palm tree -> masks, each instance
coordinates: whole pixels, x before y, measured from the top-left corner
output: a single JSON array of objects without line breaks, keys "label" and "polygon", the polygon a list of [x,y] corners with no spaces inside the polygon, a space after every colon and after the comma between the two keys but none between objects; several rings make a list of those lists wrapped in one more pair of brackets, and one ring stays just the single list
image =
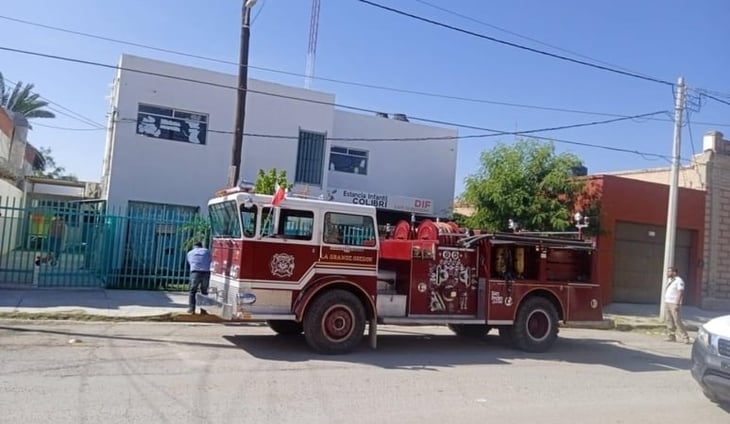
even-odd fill
[{"label": "palm tree", "polygon": [[5,83],[2,73],[0,71],[0,105],[10,111],[22,114],[26,118],[30,119],[35,118],[55,118],[55,114],[43,108],[48,107],[48,102],[41,100],[40,95],[33,92],[34,84],[27,84],[23,85],[21,81],[17,82],[12,92],[6,90]]}]

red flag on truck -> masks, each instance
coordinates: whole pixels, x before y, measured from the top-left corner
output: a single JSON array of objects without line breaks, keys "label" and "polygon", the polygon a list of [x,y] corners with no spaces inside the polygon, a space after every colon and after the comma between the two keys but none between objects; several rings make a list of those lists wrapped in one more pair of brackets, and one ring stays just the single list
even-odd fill
[{"label": "red flag on truck", "polygon": [[272,202],[272,206],[276,206],[283,201],[286,195],[285,189],[278,184],[276,185],[276,189]]}]

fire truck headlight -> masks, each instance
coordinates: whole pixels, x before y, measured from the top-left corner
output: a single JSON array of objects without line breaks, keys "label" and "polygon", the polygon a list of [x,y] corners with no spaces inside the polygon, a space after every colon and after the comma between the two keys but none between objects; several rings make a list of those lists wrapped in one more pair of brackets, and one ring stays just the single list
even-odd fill
[{"label": "fire truck headlight", "polygon": [[229,275],[234,278],[238,278],[239,276],[240,266],[238,265],[235,265],[231,266]]}]

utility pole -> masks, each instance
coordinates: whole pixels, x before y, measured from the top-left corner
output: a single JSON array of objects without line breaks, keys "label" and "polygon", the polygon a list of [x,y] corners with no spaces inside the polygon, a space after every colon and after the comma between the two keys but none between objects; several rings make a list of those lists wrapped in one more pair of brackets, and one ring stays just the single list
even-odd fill
[{"label": "utility pole", "polygon": [[[679,161],[681,149],[681,143],[682,121],[685,104],[685,86],[683,77],[679,77],[675,97],[674,137],[672,155],[672,162],[669,193],[667,217],[665,246],[664,259],[664,268],[662,272],[661,294],[660,301],[660,319],[665,320],[665,310],[664,297],[667,268],[674,266],[676,223],[679,171]],[[682,270],[687,273],[690,270]]]},{"label": "utility pole", "polygon": [[243,0],[242,13],[242,21],[240,47],[236,110],[235,113],[235,121],[234,138],[232,148],[231,166],[229,172],[229,186],[233,187],[238,185],[240,173],[245,118],[247,89],[247,79],[250,33],[250,17],[251,9],[258,0]]}]

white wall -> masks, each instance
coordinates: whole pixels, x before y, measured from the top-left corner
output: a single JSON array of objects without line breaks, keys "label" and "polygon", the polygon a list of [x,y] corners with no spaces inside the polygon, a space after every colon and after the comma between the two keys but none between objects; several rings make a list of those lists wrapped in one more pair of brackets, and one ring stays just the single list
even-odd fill
[{"label": "white wall", "polygon": [[[112,158],[109,173],[108,199],[111,206],[124,207],[131,200],[204,207],[215,191],[226,186],[232,145],[235,110],[235,89],[221,87],[148,75],[122,70],[116,105],[118,118],[111,152]],[[248,92],[245,132],[297,136],[300,128],[315,131],[332,133],[333,107]],[[208,114],[208,129],[206,145],[201,145],[153,138],[136,134],[137,109],[139,102]],[[259,167],[266,169],[273,167],[284,169],[293,177],[295,169],[297,141],[266,138],[244,137],[241,179],[254,181]],[[228,87],[236,87],[236,76],[125,55],[120,60],[123,67],[207,82]],[[335,98],[331,95],[250,79],[248,89],[290,96],[301,97],[332,103]]]},{"label": "white wall", "polygon": [[[440,140],[394,141],[343,141],[331,140],[330,145],[350,147],[368,151],[368,175],[360,175],[334,171],[329,171],[328,186],[343,189],[351,188],[369,192],[426,199],[433,201],[433,213],[439,216],[446,216],[453,206],[457,152],[457,139]],[[376,116],[337,110],[335,116],[334,138],[408,138],[431,137],[457,137],[459,133],[455,130],[424,125]]]},{"label": "white wall", "polygon": [[[112,159],[106,166],[109,176],[107,200],[112,207],[124,207],[131,200],[200,207],[203,212],[208,200],[216,190],[226,187],[230,164],[236,97],[236,76],[133,56],[122,55],[121,67],[207,82],[211,85],[121,70],[112,109],[117,115],[116,127],[110,132],[113,142],[108,151]],[[249,79],[245,126],[245,133],[292,137],[285,139],[245,136],[243,145],[241,179],[253,182],[259,169],[286,169],[290,182],[295,179],[299,130],[326,133],[328,137],[356,137],[379,138],[457,136],[456,131],[372,116],[334,110],[335,95],[257,80]],[[326,172],[323,177],[328,187],[427,199],[434,201],[434,213],[438,214],[449,209],[453,203],[457,140],[381,142],[349,142],[329,141],[330,145],[354,147],[370,151],[368,175],[357,175],[334,171]],[[138,103],[142,103],[208,114],[208,129],[206,145],[153,138],[136,134]],[[321,194],[321,187],[309,187],[309,195]],[[293,100],[292,97],[311,99],[316,103]],[[285,98],[257,93],[264,92],[289,97]]]}]

